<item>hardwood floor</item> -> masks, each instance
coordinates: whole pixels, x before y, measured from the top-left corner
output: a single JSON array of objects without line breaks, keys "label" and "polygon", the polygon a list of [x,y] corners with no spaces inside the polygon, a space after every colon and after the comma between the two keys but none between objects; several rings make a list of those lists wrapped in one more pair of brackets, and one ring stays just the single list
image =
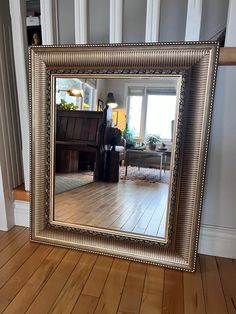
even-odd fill
[{"label": "hardwood floor", "polygon": [[28,228],[15,227],[8,232],[0,232],[0,313],[79,313],[135,314],[133,313],[162,314],[236,314],[236,265],[235,260],[201,255],[198,260],[196,273],[188,273],[129,261],[120,259],[38,244],[29,242],[28,238],[29,232]]},{"label": "hardwood floor", "polygon": [[166,217],[166,212],[168,197],[168,185],[161,183],[154,183],[127,181],[122,181],[117,183],[94,182],[61,194],[56,195],[55,200],[55,220],[77,224],[87,225],[144,234],[153,236],[164,237]]}]

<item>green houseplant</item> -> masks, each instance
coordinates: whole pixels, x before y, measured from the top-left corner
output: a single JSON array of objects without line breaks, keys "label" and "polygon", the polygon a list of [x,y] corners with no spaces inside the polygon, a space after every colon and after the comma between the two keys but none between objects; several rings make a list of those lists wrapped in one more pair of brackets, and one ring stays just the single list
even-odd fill
[{"label": "green houseplant", "polygon": [[158,135],[147,135],[145,142],[148,146],[150,150],[156,150],[156,147],[157,143],[161,142],[160,141],[160,136]]},{"label": "green houseplant", "polygon": [[73,103],[68,103],[63,99],[61,99],[61,103],[58,105],[58,109],[61,110],[74,110],[78,109],[78,106]]},{"label": "green houseplant", "polygon": [[127,148],[131,148],[135,146],[135,141],[133,132],[129,127],[127,122],[126,125],[124,132],[123,130],[123,137],[126,141],[126,146]]}]

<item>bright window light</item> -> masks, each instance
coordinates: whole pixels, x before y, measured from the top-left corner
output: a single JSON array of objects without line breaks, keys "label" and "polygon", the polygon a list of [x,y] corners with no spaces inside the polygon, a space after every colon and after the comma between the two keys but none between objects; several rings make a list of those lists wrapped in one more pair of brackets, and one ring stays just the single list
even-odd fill
[{"label": "bright window light", "polygon": [[140,135],[141,114],[142,110],[142,102],[143,96],[129,96],[129,124],[128,122],[129,127],[133,133],[135,137],[139,137]]},{"label": "bright window light", "polygon": [[175,119],[176,101],[176,95],[148,95],[147,102],[147,107],[146,126],[145,135],[150,134],[155,134],[159,135],[162,139],[166,139],[170,140],[172,136],[171,135],[172,130],[171,129],[171,122]]}]

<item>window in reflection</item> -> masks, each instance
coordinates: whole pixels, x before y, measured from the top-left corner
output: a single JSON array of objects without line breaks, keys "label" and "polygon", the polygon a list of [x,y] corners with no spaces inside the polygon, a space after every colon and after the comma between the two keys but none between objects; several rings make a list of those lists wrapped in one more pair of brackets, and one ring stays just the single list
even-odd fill
[{"label": "window in reflection", "polygon": [[175,118],[176,100],[176,93],[174,88],[166,90],[167,89],[160,89],[148,88],[144,86],[139,88],[131,87],[128,88],[128,97],[127,101],[128,105],[128,124],[129,128],[132,132],[135,138],[143,141],[147,136],[152,134],[158,136],[161,141],[171,141],[172,137],[172,124]]},{"label": "window in reflection", "polygon": [[175,118],[176,100],[176,95],[148,95],[147,100],[147,113],[145,127],[145,135],[152,134],[159,134],[161,141],[171,141],[172,137],[172,122]]},{"label": "window in reflection", "polygon": [[56,83],[56,103],[61,109],[89,110],[95,110],[97,105],[95,101],[95,95],[96,85],[94,80],[86,80],[75,78],[57,78]]},{"label": "window in reflection", "polygon": [[132,130],[135,137],[140,137],[140,133],[142,112],[142,108],[143,96],[139,96],[131,95],[133,96],[129,96],[129,112],[128,123],[131,130]]}]

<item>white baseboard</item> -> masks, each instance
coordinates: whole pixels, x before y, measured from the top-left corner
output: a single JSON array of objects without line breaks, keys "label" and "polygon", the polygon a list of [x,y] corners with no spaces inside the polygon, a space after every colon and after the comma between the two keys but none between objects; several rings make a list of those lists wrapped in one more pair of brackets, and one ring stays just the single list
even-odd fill
[{"label": "white baseboard", "polygon": [[15,225],[26,227],[29,227],[30,225],[30,209],[29,202],[16,200],[14,203],[14,211]]},{"label": "white baseboard", "polygon": [[8,231],[9,230],[6,226],[5,224],[0,224],[0,231]]},{"label": "white baseboard", "polygon": [[[199,244],[198,249],[198,253],[209,255],[225,257],[230,258],[236,258],[236,228],[231,228],[215,226],[207,225],[201,225],[200,232]],[[21,201],[15,201],[14,211],[15,219],[15,225],[27,227],[30,225],[29,220],[29,202]]]},{"label": "white baseboard", "polygon": [[198,253],[215,256],[219,256],[229,258],[236,258],[236,228],[232,228],[216,226],[208,225],[201,225],[200,232],[198,251]]}]

